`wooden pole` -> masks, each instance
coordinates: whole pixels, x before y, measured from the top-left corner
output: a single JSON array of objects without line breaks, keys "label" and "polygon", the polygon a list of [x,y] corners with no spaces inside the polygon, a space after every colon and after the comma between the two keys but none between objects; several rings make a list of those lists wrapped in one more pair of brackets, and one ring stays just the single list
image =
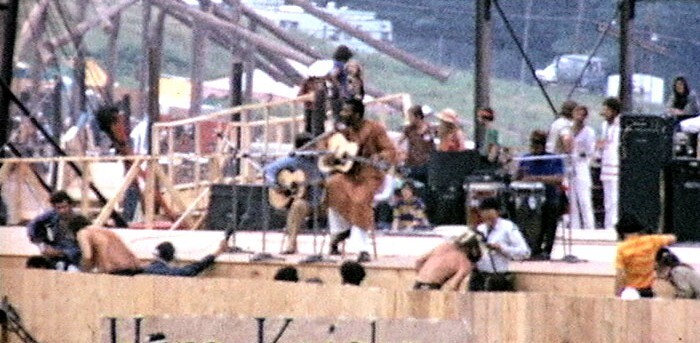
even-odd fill
[{"label": "wooden pole", "polygon": [[634,21],[635,11],[635,0],[623,0],[618,4],[621,6],[620,17],[620,34],[619,55],[620,59],[619,68],[620,77],[619,96],[621,103],[623,113],[633,111],[633,96],[632,98],[633,83],[632,79],[635,67],[634,48],[631,39]]},{"label": "wooden pole", "polygon": [[[253,96],[254,76],[255,71],[256,67],[254,58],[252,58],[255,51],[250,51],[243,54],[244,59],[243,63],[245,79],[245,88],[243,94],[243,102],[250,102]],[[257,24],[252,21],[249,24],[249,30],[252,32],[256,32],[257,28]],[[283,65],[288,65],[285,60]],[[292,75],[285,73],[288,77]]]},{"label": "wooden pole", "polygon": [[479,108],[490,106],[491,56],[492,56],[491,47],[491,5],[490,0],[476,0],[475,33],[475,64],[474,97],[474,110],[473,114],[474,130],[474,139],[478,148],[483,139],[484,133],[484,127],[479,122],[476,114]]},{"label": "wooden pole", "polygon": [[[152,6],[150,0],[145,0],[142,2],[141,33],[141,56],[144,56],[140,60],[140,65],[137,71],[137,79],[139,82],[139,99],[137,108],[138,108],[139,115],[144,114],[148,115],[148,83],[149,83],[148,76],[149,61],[148,60],[150,43],[149,38]],[[150,136],[147,141],[150,142]]]},{"label": "wooden pole", "polygon": [[374,38],[369,34],[334,16],[317,7],[307,0],[289,0],[289,3],[302,7],[308,13],[340,29],[354,37],[373,47],[379,51],[388,55],[424,73],[441,81],[446,81],[452,72],[446,68],[438,66],[416,57],[383,41]]},{"label": "wooden pole", "polygon": [[[255,64],[259,61],[254,57],[256,53],[261,55],[280,70],[288,78],[291,85],[297,85],[301,83],[304,77],[285,59],[281,57],[277,54],[266,50],[255,51],[255,47],[251,47],[248,49],[242,49],[241,54],[246,56],[245,62],[253,65],[253,69],[255,69]],[[220,9],[213,11],[218,17],[234,24],[238,24],[237,18],[238,16]],[[252,32],[256,32],[259,21],[251,20],[249,23],[249,30]],[[316,52],[313,58],[321,58],[322,55]],[[233,0],[228,0],[229,4],[233,2]],[[281,82],[285,82],[276,78],[275,79]],[[295,49],[297,44],[292,45]],[[220,8],[215,5],[215,9]],[[304,50],[311,50],[307,48]]]},{"label": "wooden pole", "polygon": [[107,81],[105,89],[105,94],[108,103],[114,103],[114,84],[116,80],[116,73],[118,62],[118,42],[121,19],[121,14],[117,14],[112,17],[112,23],[109,31],[109,35],[107,47],[106,72],[107,76]]},{"label": "wooden pole", "polygon": [[253,33],[241,26],[227,22],[209,13],[205,13],[181,3],[174,2],[167,0],[150,0],[153,4],[168,12],[179,12],[187,14],[195,21],[199,21],[209,28],[219,28],[228,31],[228,33],[234,35],[259,49],[264,49],[307,65],[312,63],[314,59],[285,46],[277,44],[268,37],[259,34]]},{"label": "wooden pole", "polygon": [[[245,47],[241,47],[236,37],[227,34],[222,30],[211,28],[206,28],[209,32],[208,38],[213,42],[225,49],[230,50],[235,49],[250,56],[255,59],[256,66],[278,81],[291,86],[296,85],[296,83],[283,73],[278,67],[263,59],[262,52],[257,50],[257,54],[248,54],[251,50]],[[192,21],[185,15],[178,12],[169,12],[170,16],[187,26],[192,27]],[[283,61],[288,64],[288,62],[282,58],[279,58]],[[272,53],[271,56],[279,57]]]},{"label": "wooden pole", "polygon": [[[3,24],[0,34],[0,46],[2,46],[2,53],[0,53],[0,81],[9,86],[12,82],[13,59],[17,25],[17,18],[19,10],[19,0],[10,0],[2,11],[0,11],[0,20]],[[11,98],[5,91],[0,91],[0,157],[4,157],[4,145],[8,142],[9,132],[9,110]]]},{"label": "wooden pole", "polygon": [[[191,117],[197,116],[201,113],[202,97],[202,86],[205,58],[206,58],[207,46],[206,42],[207,36],[204,26],[200,21],[194,21],[192,28],[192,51],[191,49],[192,64],[190,81],[191,87],[189,115]],[[206,0],[200,0],[200,9],[206,13],[209,9],[211,4]]]},{"label": "wooden pole", "polygon": [[[323,59],[325,56],[316,50],[311,49],[308,44],[300,41],[282,29],[274,22],[260,15],[251,8],[242,3],[240,6],[242,14],[246,16],[250,21],[256,23],[269,32],[274,36],[295,49],[307,55],[316,59]],[[233,0],[224,0],[225,3],[229,3]]]},{"label": "wooden pole", "polygon": [[[164,24],[165,18],[165,12],[161,10],[153,27],[149,29],[147,34],[153,41],[153,45],[149,47],[147,51],[148,65],[148,112],[149,119],[147,131],[147,139],[149,143],[149,154],[155,157],[158,152],[158,136],[153,134],[153,123],[158,122],[160,118],[159,105],[159,85]],[[152,224],[155,217],[155,202],[156,198],[160,199],[159,191],[157,186],[155,170],[158,166],[158,159],[150,159],[146,182],[145,217],[148,228],[152,228]]]},{"label": "wooden pole", "polygon": [[22,25],[22,27],[18,35],[16,47],[16,54],[22,57],[26,47],[39,48],[34,42],[38,41],[40,37],[44,34],[46,27],[45,22],[48,5],[50,4],[50,0],[42,0],[37,2],[27,16]]},{"label": "wooden pole", "polygon": [[[50,51],[54,51],[61,46],[69,43],[76,37],[81,37],[86,33],[92,29],[99,26],[102,22],[102,19],[99,15],[78,24],[73,27],[72,33],[68,33],[53,39],[45,43]],[[118,4],[110,7],[104,12],[108,17],[112,17],[137,2],[139,0],[126,0]],[[149,1],[144,0],[144,7],[147,2]]]}]

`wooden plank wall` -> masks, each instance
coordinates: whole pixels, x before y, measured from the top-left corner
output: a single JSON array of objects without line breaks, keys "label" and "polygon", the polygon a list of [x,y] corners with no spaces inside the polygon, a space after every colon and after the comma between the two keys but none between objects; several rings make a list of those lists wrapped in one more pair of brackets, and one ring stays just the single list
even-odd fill
[{"label": "wooden plank wall", "polygon": [[7,295],[22,317],[26,327],[40,342],[98,342],[101,337],[101,317],[211,315],[310,318],[388,319],[429,318],[467,321],[465,329],[472,334],[472,342],[700,342],[700,307],[696,301],[667,299],[624,301],[608,296],[573,295],[527,292],[507,294],[470,294],[410,291],[333,285],[295,284],[258,280],[242,280],[215,278],[180,278],[149,276],[126,277],[18,269],[0,269],[0,295]]},{"label": "wooden plank wall", "polygon": [[112,342],[113,328],[117,342],[146,342],[149,334],[163,333],[170,342],[260,342],[259,335],[263,336],[262,342],[273,342],[273,337],[279,337],[279,342],[372,342],[373,335],[376,342],[471,342],[470,333],[465,330],[467,323],[461,320],[376,319],[299,318],[269,317],[265,318],[226,316],[162,316],[158,317],[102,319],[102,342]]},{"label": "wooden plank wall", "polygon": [[[590,275],[560,272],[554,270],[547,272],[517,272],[516,289],[520,291],[553,293],[558,294],[595,295],[610,295],[614,287],[614,277],[610,275]],[[269,262],[255,263],[235,261],[224,261],[220,258],[214,266],[201,274],[199,278],[231,278],[238,279],[271,280],[278,269],[289,264],[284,262]],[[371,265],[366,266],[367,276],[363,283],[364,286],[379,287],[394,290],[406,290],[411,288],[415,279],[415,270],[404,267],[384,267]],[[301,280],[316,277],[329,284],[340,284],[340,277],[337,263],[312,263],[310,264],[292,264],[298,269]],[[24,268],[28,256],[10,255],[0,255],[0,268]],[[665,281],[657,280],[654,289],[657,294],[664,297],[670,297],[674,294],[672,287]]]}]

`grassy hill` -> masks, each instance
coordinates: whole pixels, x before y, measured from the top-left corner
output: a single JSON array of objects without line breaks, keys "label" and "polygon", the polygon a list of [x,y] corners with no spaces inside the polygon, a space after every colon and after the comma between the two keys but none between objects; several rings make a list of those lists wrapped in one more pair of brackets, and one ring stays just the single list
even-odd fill
[{"label": "grassy hill", "polygon": [[[385,56],[378,54],[359,54],[355,57],[365,66],[365,76],[367,81],[388,93],[406,92],[412,95],[415,103],[427,104],[437,110],[447,107],[453,108],[460,113],[468,136],[472,137],[473,84],[474,80],[472,71],[457,70],[449,80],[442,83]],[[516,81],[493,79],[491,86],[492,91],[491,98],[492,106],[497,112],[496,124],[502,131],[502,141],[508,145],[524,145],[530,131],[537,128],[546,129],[554,116],[541,92],[536,86],[523,84]],[[123,15],[120,36],[120,61],[118,81],[123,84],[132,86],[136,84],[136,79],[138,62],[143,56],[140,46],[140,6],[134,6]],[[170,17],[166,22],[166,35],[164,42],[163,73],[185,76],[190,75],[191,45],[192,38],[190,30]],[[231,60],[227,51],[210,43],[206,52],[207,60],[206,79],[225,76],[229,73]],[[599,110],[603,97],[599,95],[575,92],[573,99],[588,106],[591,114],[590,122],[597,130],[600,122]],[[95,30],[86,37],[87,45],[91,54],[100,58],[105,55],[106,35],[100,30]],[[564,101],[569,91],[569,86],[549,86],[547,89],[556,107]],[[329,56],[335,47],[331,44],[298,34],[311,46]],[[472,56],[464,56],[466,60]]]}]

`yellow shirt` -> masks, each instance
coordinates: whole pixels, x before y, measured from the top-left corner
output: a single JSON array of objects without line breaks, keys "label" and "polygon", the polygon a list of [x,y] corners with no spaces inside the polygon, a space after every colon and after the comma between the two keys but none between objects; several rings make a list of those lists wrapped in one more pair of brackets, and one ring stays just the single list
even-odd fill
[{"label": "yellow shirt", "polygon": [[674,235],[640,235],[626,238],[623,242],[619,243],[617,247],[616,260],[615,264],[617,269],[624,270],[625,274],[624,286],[638,288],[650,288],[655,278],[654,268],[655,266],[655,255],[660,248],[673,242]]}]

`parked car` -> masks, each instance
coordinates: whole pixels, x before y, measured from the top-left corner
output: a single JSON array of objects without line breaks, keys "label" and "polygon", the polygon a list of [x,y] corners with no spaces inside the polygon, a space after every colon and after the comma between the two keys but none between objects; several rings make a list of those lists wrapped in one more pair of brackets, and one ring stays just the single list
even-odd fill
[{"label": "parked car", "polygon": [[604,91],[607,80],[607,63],[605,58],[599,57],[591,57],[586,68],[586,64],[589,59],[589,55],[571,54],[556,57],[548,66],[543,69],[536,70],[536,75],[539,80],[545,83],[554,83],[573,84],[581,77],[578,86],[592,90]]}]

